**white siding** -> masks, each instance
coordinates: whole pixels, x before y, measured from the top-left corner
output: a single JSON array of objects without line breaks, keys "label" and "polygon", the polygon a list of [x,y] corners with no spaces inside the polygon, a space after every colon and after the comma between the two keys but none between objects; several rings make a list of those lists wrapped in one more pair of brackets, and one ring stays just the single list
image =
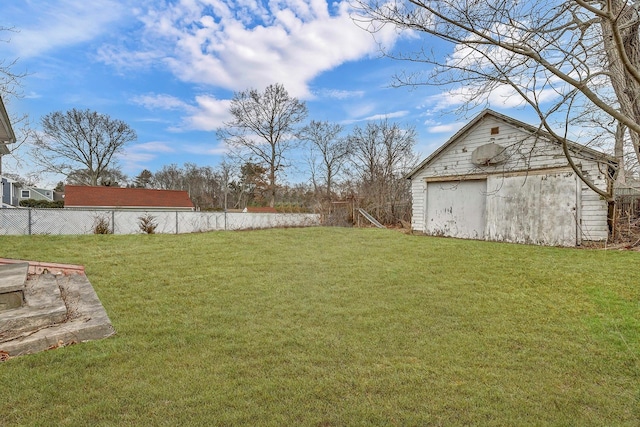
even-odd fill
[{"label": "white siding", "polygon": [[[542,140],[537,140],[522,130],[490,116],[480,122],[466,134],[442,152],[437,159],[420,172],[426,176],[449,176],[475,174],[498,173],[567,166],[567,161],[560,147]],[[493,166],[476,166],[471,161],[471,154],[476,148],[492,142],[504,147],[508,160],[504,163]],[[491,128],[499,127],[499,133],[491,136]]]},{"label": "white siding", "polygon": [[[541,186],[545,183],[538,176],[571,172],[561,147],[557,144],[545,140],[532,137],[528,131],[506,122],[492,115],[487,115],[445,148],[421,170],[412,176],[412,189],[413,205],[412,228],[417,231],[428,232],[428,226],[425,222],[426,204],[428,198],[425,180],[469,179],[474,176],[492,179],[503,179],[519,176],[524,186],[512,186],[509,191],[533,191],[526,184],[526,176],[537,177]],[[555,208],[562,211],[561,217],[566,231],[558,232],[558,236],[549,238],[547,230],[539,236],[521,234],[515,239],[513,232],[509,238],[501,239],[497,229],[486,233],[484,238],[498,240],[538,242],[548,244],[567,244],[568,240],[578,241],[587,240],[602,241],[608,239],[607,210],[607,202],[581,181],[576,185],[574,176],[574,189],[571,197],[574,202],[573,211],[565,211],[562,204],[555,206],[557,198],[566,198],[569,187],[568,180],[561,185],[563,194],[549,195],[539,198],[539,203],[551,203],[547,211],[548,216]],[[476,166],[471,161],[473,150],[488,143],[495,143],[505,148],[507,160],[501,164],[489,166]],[[581,169],[599,188],[606,189],[607,184],[604,167],[593,160],[586,158],[574,159]],[[491,135],[491,128],[500,128],[497,134]],[[488,225],[492,220],[491,212],[486,217]],[[568,225],[567,221],[573,221],[573,226]],[[576,239],[576,227],[580,234]],[[576,215],[581,216],[576,224]]]},{"label": "white siding", "polygon": [[[592,241],[606,241],[608,237],[609,231],[607,220],[608,210],[608,204],[603,198],[588,187],[584,182],[581,187],[582,191],[581,196],[581,221],[579,227],[581,234],[583,240]],[[584,174],[599,188],[604,189],[608,188],[605,173],[598,168],[598,164],[594,162],[582,162],[581,169]]]},{"label": "white siding", "polygon": [[411,221],[413,230],[425,231],[426,229],[425,218],[426,208],[426,183],[421,179],[413,179],[411,183],[412,205],[412,214]]}]

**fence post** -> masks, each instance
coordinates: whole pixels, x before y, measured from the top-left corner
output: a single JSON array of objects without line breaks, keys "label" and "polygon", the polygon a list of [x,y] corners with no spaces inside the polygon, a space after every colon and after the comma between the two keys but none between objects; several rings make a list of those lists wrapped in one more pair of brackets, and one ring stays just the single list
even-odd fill
[{"label": "fence post", "polygon": [[115,212],[116,211],[112,210],[111,217],[112,230],[112,234],[115,234]]},{"label": "fence post", "polygon": [[28,208],[28,235],[31,235],[32,231],[32,208]]},{"label": "fence post", "polygon": [[176,225],[175,230],[176,228],[175,234],[179,234],[179,228],[178,215],[178,211],[176,211],[175,214],[175,219],[176,217],[175,223]]}]

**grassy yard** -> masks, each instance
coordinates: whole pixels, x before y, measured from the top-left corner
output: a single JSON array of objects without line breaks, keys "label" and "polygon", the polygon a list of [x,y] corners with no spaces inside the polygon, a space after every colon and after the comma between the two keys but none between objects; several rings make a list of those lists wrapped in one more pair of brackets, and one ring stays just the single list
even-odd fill
[{"label": "grassy yard", "polygon": [[0,425],[221,425],[291,426],[440,425],[579,425],[608,426],[640,424],[640,253],[549,248],[413,236],[385,230],[316,228],[178,235],[1,237],[0,256],[83,265],[118,333],[115,337],[0,362]]}]

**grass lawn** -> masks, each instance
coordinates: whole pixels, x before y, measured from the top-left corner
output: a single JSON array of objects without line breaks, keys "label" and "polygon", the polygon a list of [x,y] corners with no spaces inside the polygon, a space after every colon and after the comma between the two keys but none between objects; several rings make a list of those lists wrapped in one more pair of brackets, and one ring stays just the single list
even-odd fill
[{"label": "grass lawn", "polygon": [[640,425],[640,253],[550,248],[403,235],[394,231],[371,229],[308,228],[178,235],[4,236],[0,239],[0,256],[83,265],[118,333],[115,337],[0,362],[0,425],[167,425],[348,426],[381,425],[567,425],[592,426]]}]

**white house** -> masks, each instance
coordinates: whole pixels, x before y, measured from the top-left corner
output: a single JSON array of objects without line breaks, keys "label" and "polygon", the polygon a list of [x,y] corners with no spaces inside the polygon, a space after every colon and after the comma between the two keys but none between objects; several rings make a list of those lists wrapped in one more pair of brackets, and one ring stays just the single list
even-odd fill
[{"label": "white house", "polygon": [[[432,235],[546,245],[575,246],[584,241],[606,241],[609,234],[608,203],[582,181],[570,167],[561,145],[538,128],[490,110],[484,110],[406,176],[411,180],[413,202],[412,229]],[[599,188],[605,190],[609,188],[616,160],[600,152],[575,143],[569,143],[568,147],[581,172]]]},{"label": "white house", "polygon": [[[6,145],[10,144],[15,142],[15,135],[12,128],[9,117],[1,97],[0,98],[0,155],[9,154],[9,151]],[[1,174],[1,168],[0,171]]]},{"label": "white house", "polygon": [[2,207],[14,205],[13,201],[17,200],[17,196],[15,194],[16,189],[14,181],[2,177],[2,156],[7,155],[10,153],[7,145],[15,142],[16,140],[8,115],[1,97],[0,98],[0,180],[2,187]]}]

